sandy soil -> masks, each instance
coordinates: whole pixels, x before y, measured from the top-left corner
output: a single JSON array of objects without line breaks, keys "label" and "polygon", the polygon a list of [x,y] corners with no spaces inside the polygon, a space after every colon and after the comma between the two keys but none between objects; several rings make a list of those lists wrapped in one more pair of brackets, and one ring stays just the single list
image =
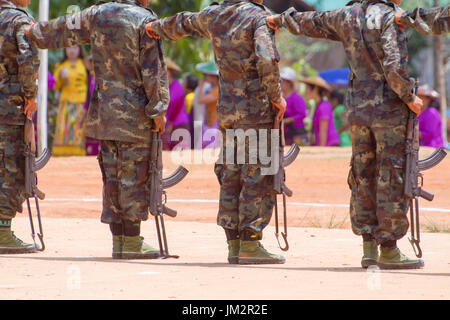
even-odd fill
[{"label": "sandy soil", "polygon": [[[181,256],[176,260],[116,261],[111,259],[111,238],[107,226],[98,222],[101,210],[101,175],[95,158],[54,158],[39,174],[39,185],[48,198],[40,203],[44,225],[47,250],[38,254],[14,256],[0,255],[1,272],[9,276],[0,278],[0,299],[350,299],[450,299],[450,233],[429,231],[448,231],[450,227],[450,158],[425,174],[425,189],[435,194],[435,200],[429,204],[422,200],[422,246],[424,250],[425,269],[413,271],[364,271],[359,266],[362,249],[361,240],[349,231],[348,202],[350,195],[346,182],[351,150],[340,148],[304,148],[299,159],[288,170],[288,186],[294,190],[294,196],[288,200],[290,250],[285,254],[288,263],[278,266],[234,266],[226,264],[226,244],[222,230],[215,223],[219,188],[211,164],[187,164],[190,173],[186,180],[168,191],[169,207],[178,210],[177,219],[166,218],[170,252]],[[30,241],[28,222],[24,214],[14,220],[14,231],[25,240]],[[150,244],[157,245],[153,220],[143,225],[143,234]],[[264,245],[274,252],[279,252],[271,225],[265,233]],[[173,155],[165,153],[166,176],[178,165],[171,160]],[[406,237],[399,244],[406,254],[414,256]],[[433,151],[425,149],[421,151],[423,157]]]}]

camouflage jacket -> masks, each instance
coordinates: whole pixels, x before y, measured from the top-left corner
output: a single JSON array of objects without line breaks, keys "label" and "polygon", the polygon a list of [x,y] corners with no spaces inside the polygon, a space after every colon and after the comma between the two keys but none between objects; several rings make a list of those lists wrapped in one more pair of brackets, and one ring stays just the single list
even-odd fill
[{"label": "camouflage jacket", "polygon": [[10,125],[22,125],[25,123],[24,106],[24,97],[31,100],[36,97],[38,87],[36,81],[39,67],[38,50],[30,46],[25,36],[25,29],[34,22],[33,18],[25,11],[17,7],[11,2],[7,0],[0,0],[0,123]]},{"label": "camouflage jacket", "polygon": [[409,27],[413,28],[417,31],[423,34],[433,34],[437,35],[450,32],[450,6],[445,7],[437,7],[428,9],[418,8],[404,13],[401,19],[401,23]]},{"label": "camouflage jacket", "polygon": [[183,12],[171,17],[160,20],[152,24],[153,30],[161,36],[174,40],[189,36],[203,37],[211,40],[219,73],[219,96],[217,110],[218,122],[220,126],[232,124],[233,125],[263,123],[273,122],[274,114],[270,102],[279,103],[281,98],[280,76],[278,67],[279,57],[274,38],[274,33],[266,26],[265,19],[271,13],[263,6],[248,1],[226,0],[221,4],[212,5],[197,13]]},{"label": "camouflage jacket", "polygon": [[101,140],[111,140],[129,142],[149,142],[151,136],[152,118],[162,114],[167,110],[169,98],[167,75],[161,42],[147,37],[145,33],[145,24],[158,18],[150,9],[140,6],[138,1],[117,0],[93,6],[73,15],[61,17],[52,21],[35,24],[31,29],[29,35],[30,42],[40,48],[54,49],[76,45],[91,45],[96,80],[96,84],[89,109],[86,124],[86,135]]},{"label": "camouflage jacket", "polygon": [[394,21],[394,15],[395,9],[392,3],[385,0],[380,0],[374,4],[363,3],[345,7],[337,10],[325,12],[307,12],[290,14],[291,9],[283,13],[282,23],[291,33],[343,42],[350,69],[349,86],[346,103],[350,111],[349,118],[350,124],[367,126],[376,125],[403,125],[408,114],[408,108],[406,104],[412,102],[414,98],[413,92],[415,81],[409,78],[407,66],[408,55],[406,34],[400,30]]}]

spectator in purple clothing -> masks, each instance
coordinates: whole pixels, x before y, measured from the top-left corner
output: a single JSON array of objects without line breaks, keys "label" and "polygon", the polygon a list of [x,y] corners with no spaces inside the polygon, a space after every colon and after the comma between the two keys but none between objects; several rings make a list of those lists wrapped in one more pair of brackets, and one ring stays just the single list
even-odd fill
[{"label": "spectator in purple clothing", "polygon": [[435,91],[425,86],[419,88],[418,92],[418,96],[423,100],[423,104],[426,109],[422,112],[418,118],[419,122],[420,140],[420,145],[435,148],[444,147],[444,143],[442,135],[442,123],[439,111],[433,106],[433,105],[439,97],[439,94]]},{"label": "spectator in purple clothing", "polygon": [[180,141],[171,141],[171,136],[174,131],[178,129],[184,129],[189,131],[189,118],[185,110],[185,100],[183,87],[178,80],[174,78],[173,74],[181,72],[181,68],[170,59],[166,59],[168,74],[169,85],[170,101],[166,115],[167,120],[166,127],[166,132],[162,136],[164,150],[172,150],[176,146],[185,149],[190,149],[190,144],[185,145],[180,145]]},{"label": "spectator in purple clothing", "polygon": [[330,93],[332,89],[321,77],[316,76],[314,77],[309,77],[300,81],[306,84],[306,98],[309,100],[314,100],[316,107],[313,117],[312,124],[312,128],[315,138],[315,146],[340,146],[340,141],[334,124],[333,111],[331,106],[325,98]]},{"label": "spectator in purple clothing", "polygon": [[304,100],[295,90],[295,86],[296,74],[294,70],[288,67],[281,69],[280,75],[282,80],[281,85],[282,92],[287,104],[284,117],[285,129],[285,134],[286,144],[289,145],[294,143],[299,144],[303,144],[307,142],[307,133],[304,127],[303,119],[306,117],[306,104]]},{"label": "spectator in purple clothing", "polygon": [[51,73],[49,71],[48,74],[47,78],[48,82],[48,88],[49,92],[50,90],[54,90],[55,86],[55,79]]}]

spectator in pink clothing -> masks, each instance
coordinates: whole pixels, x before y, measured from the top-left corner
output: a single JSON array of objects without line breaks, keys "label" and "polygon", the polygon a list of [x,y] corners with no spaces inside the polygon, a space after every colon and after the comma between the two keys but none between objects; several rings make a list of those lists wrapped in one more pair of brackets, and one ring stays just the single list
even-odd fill
[{"label": "spectator in pink clothing", "polygon": [[340,141],[334,123],[333,112],[332,108],[328,101],[325,99],[333,89],[320,77],[316,76],[317,77],[309,77],[300,81],[306,84],[306,98],[309,100],[314,100],[316,107],[313,117],[312,124],[312,128],[315,138],[315,146],[340,146]]},{"label": "spectator in pink clothing", "polygon": [[282,69],[280,73],[281,81],[281,86],[282,92],[287,104],[284,118],[285,128],[285,134],[286,144],[289,145],[294,143],[299,144],[305,144],[307,141],[308,135],[304,127],[303,119],[306,117],[306,103],[302,97],[296,92],[295,87],[296,74],[294,70],[288,67]]},{"label": "spectator in pink clothing", "polygon": [[189,118],[185,109],[185,103],[184,90],[181,84],[173,75],[174,73],[178,73],[182,71],[172,60],[166,59],[168,74],[169,85],[170,101],[166,114],[167,123],[166,124],[166,131],[162,136],[164,150],[172,150],[176,145],[177,148],[190,149],[190,143],[186,142],[186,145],[180,145],[180,141],[172,141],[171,138],[173,132],[178,129],[184,129],[189,131]]},{"label": "spectator in pink clothing", "polygon": [[423,104],[425,108],[418,118],[419,123],[420,139],[420,145],[435,148],[444,147],[444,143],[442,133],[442,123],[439,111],[432,104],[436,104],[437,100],[440,96],[437,92],[425,86],[418,89],[418,96],[423,100]]}]

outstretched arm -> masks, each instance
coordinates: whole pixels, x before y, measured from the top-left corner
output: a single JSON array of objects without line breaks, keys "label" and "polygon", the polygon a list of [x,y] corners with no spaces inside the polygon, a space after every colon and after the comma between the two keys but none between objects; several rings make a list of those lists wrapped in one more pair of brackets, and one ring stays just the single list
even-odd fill
[{"label": "outstretched arm", "polygon": [[282,27],[284,27],[292,33],[298,35],[302,35],[314,38],[319,38],[337,41],[340,41],[340,37],[339,33],[342,25],[341,18],[342,11],[338,10],[323,12],[318,11],[304,12],[298,12],[293,8],[291,8],[280,15],[276,15],[271,17],[268,17],[267,22],[270,28],[276,30]]},{"label": "outstretched arm", "polygon": [[437,35],[447,33],[450,31],[450,5],[445,7],[437,7],[428,9],[418,8],[411,11],[403,12],[405,11],[398,11],[396,14],[396,20],[397,24],[407,27],[410,27],[414,29],[418,32],[426,35],[430,35],[432,34]]},{"label": "outstretched arm", "polygon": [[29,41],[32,45],[41,49],[58,49],[77,45],[90,44],[89,29],[90,31],[90,18],[97,9],[97,7],[93,6],[78,13],[61,17],[47,22],[40,22],[27,29],[26,34]]},{"label": "outstretched arm", "polygon": [[209,38],[209,34],[206,27],[206,15],[201,12],[197,13],[187,12],[182,12],[173,16],[149,23],[146,27],[147,36],[154,38],[163,37],[175,41],[187,36],[196,37],[202,37]]}]

